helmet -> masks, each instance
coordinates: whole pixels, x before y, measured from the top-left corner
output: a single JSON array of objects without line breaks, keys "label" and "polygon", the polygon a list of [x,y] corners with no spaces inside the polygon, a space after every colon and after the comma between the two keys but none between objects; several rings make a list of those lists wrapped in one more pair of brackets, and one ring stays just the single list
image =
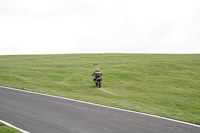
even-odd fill
[{"label": "helmet", "polygon": [[100,70],[98,69],[100,68],[96,68],[96,71]]}]

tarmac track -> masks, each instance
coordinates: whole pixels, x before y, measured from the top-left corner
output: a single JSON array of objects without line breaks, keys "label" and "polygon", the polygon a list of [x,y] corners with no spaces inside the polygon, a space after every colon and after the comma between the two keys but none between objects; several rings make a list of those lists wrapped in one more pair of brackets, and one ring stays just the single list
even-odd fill
[{"label": "tarmac track", "polygon": [[130,111],[123,110],[96,105],[78,101],[46,95],[18,90],[4,87],[0,87],[0,119],[26,131],[33,133],[200,133],[200,126],[182,122],[173,121],[166,119],[159,118],[141,114]]}]

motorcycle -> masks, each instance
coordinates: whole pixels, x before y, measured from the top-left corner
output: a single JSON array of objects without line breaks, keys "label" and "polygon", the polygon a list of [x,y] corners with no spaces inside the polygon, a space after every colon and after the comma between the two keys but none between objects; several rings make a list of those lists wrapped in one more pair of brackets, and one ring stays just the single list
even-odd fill
[{"label": "motorcycle", "polygon": [[96,85],[96,87],[97,87],[101,88],[102,80],[101,76],[100,78],[99,76],[98,79],[97,77],[95,81],[94,81]]}]

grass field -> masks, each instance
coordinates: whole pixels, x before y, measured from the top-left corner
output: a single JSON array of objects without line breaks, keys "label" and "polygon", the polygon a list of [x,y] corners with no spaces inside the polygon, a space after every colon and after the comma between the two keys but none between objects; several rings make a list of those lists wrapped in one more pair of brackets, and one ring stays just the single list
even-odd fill
[{"label": "grass field", "polygon": [[[171,118],[198,124],[200,124],[200,54],[118,54],[66,54],[64,55],[20,55],[0,56],[0,85],[10,87],[32,91],[54,95],[91,102],[121,108],[148,113]],[[103,74],[102,78],[103,78],[102,88],[96,88],[92,80],[93,79],[92,74],[95,70],[98,66]]]},{"label": "grass field", "polygon": [[21,132],[4,124],[0,122],[0,133],[21,133]]}]

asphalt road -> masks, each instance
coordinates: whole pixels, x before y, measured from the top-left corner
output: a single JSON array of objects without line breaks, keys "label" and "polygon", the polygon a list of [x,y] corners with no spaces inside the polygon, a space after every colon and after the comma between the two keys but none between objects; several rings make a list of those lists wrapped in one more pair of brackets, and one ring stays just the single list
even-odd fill
[{"label": "asphalt road", "polygon": [[0,87],[0,119],[26,131],[33,133],[200,133],[200,126],[194,126],[186,124],[168,120],[153,117],[132,112],[125,111],[104,107],[94,105],[70,100],[47,96],[19,91]]}]

